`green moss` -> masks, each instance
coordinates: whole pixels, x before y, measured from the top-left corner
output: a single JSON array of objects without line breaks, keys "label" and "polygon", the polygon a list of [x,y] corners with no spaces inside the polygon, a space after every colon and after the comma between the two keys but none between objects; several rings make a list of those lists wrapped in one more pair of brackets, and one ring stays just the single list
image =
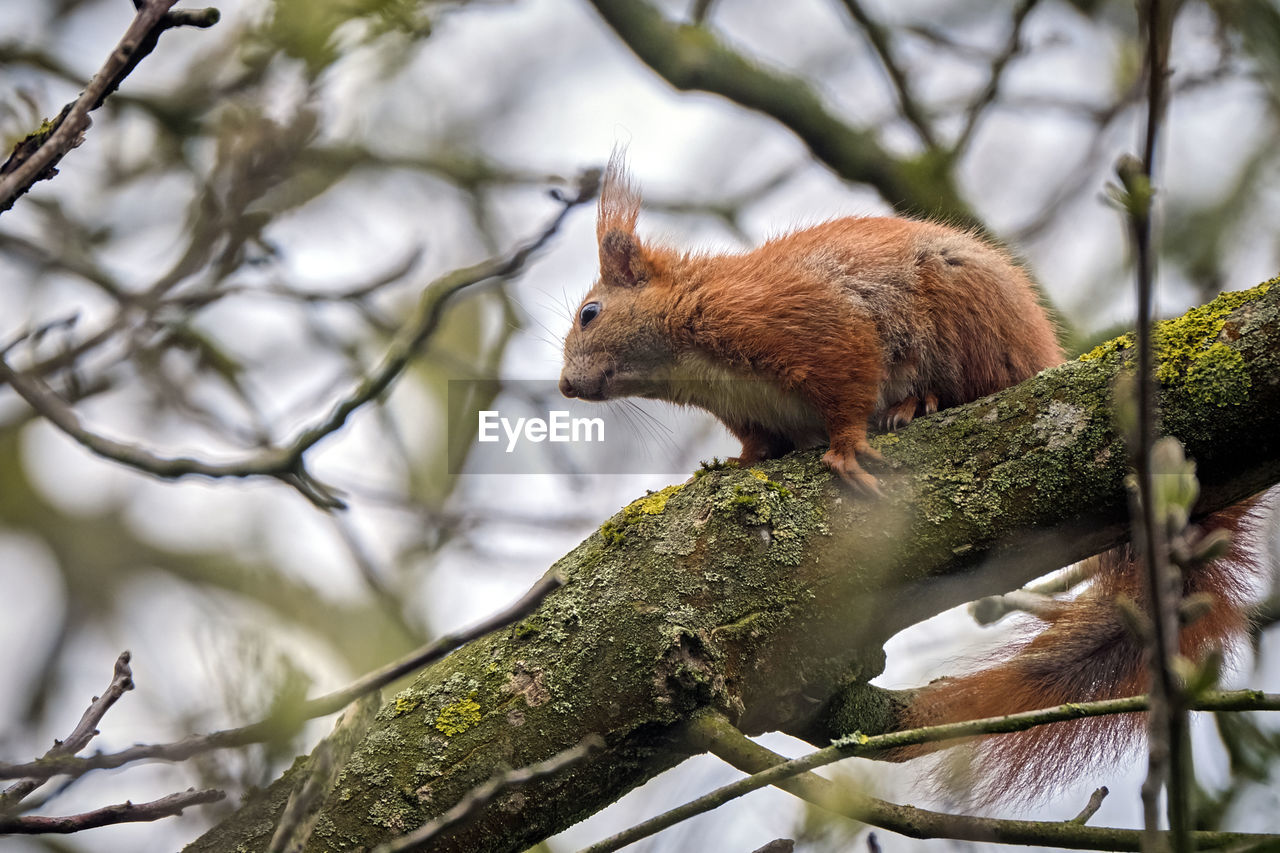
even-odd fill
[{"label": "green moss", "polygon": [[773,514],[769,504],[776,504],[776,500],[770,501],[771,494],[780,498],[793,496],[791,490],[773,480],[763,471],[752,469],[746,473],[756,482],[739,483],[734,485],[726,497],[718,502],[721,506],[731,509],[745,509],[761,511],[761,520],[768,521]]},{"label": "green moss", "polygon": [[[1250,379],[1240,354],[1218,339],[1228,316],[1241,306],[1263,295],[1277,279],[1247,290],[1224,293],[1206,305],[1191,309],[1182,316],[1155,324],[1154,335],[1157,351],[1156,379],[1165,386],[1182,386],[1196,401],[1217,406],[1237,404],[1246,399],[1250,386]],[[1133,349],[1136,345],[1133,334],[1126,334],[1101,344],[1078,359],[1085,362],[1101,360],[1121,351]]]},{"label": "green moss", "polygon": [[1131,332],[1114,338],[1099,345],[1088,352],[1081,355],[1078,360],[1088,362],[1102,359],[1112,354],[1135,346],[1135,340]]},{"label": "green moss", "polygon": [[619,526],[612,521],[607,521],[598,529],[607,546],[618,546],[623,544],[626,540],[626,535]]},{"label": "green moss", "polygon": [[605,547],[619,546],[627,542],[626,528],[633,525],[663,514],[670,498],[683,490],[683,485],[672,485],[656,492],[652,492],[624,507],[621,513],[621,520],[610,520],[601,525],[599,532],[605,543]]},{"label": "green moss", "polygon": [[895,432],[891,433],[886,433],[870,436],[870,442],[874,448],[881,449],[893,446],[897,444],[901,441],[901,437]]},{"label": "green moss", "polygon": [[711,472],[725,470],[732,470],[740,467],[738,461],[727,459],[722,461],[719,457],[713,457],[711,461],[702,461],[698,470],[694,472],[694,478],[697,479]]},{"label": "green moss", "polygon": [[789,489],[776,482],[763,472],[752,468],[748,473],[763,484],[765,488],[783,497],[790,497],[792,493]]},{"label": "green moss", "polygon": [[629,524],[638,521],[647,516],[660,515],[665,509],[669,498],[681,490],[683,486],[673,485],[656,492],[652,492],[628,505],[623,511],[624,521]]},{"label": "green moss", "polygon": [[832,697],[824,716],[822,727],[829,736],[843,740],[846,745],[861,742],[870,734],[878,734],[893,730],[910,698],[910,694],[902,691],[888,691],[854,679],[845,685]]},{"label": "green moss", "polygon": [[1224,406],[1241,402],[1248,394],[1250,379],[1239,354],[1218,339],[1228,315],[1244,304],[1265,294],[1271,283],[1267,282],[1249,290],[1224,293],[1208,304],[1191,310],[1178,318],[1156,324],[1155,335],[1159,360],[1156,369],[1156,378],[1165,385],[1183,384],[1195,400],[1218,406]]},{"label": "green moss", "polygon": [[536,615],[517,623],[514,629],[514,634],[517,639],[526,639],[538,635],[543,631],[545,620]]},{"label": "green moss", "polygon": [[1215,342],[1195,358],[1187,369],[1185,387],[1195,400],[1221,407],[1246,402],[1251,384],[1241,353],[1221,342]]},{"label": "green moss", "polygon": [[480,712],[480,706],[475,699],[477,693],[473,692],[466,697],[449,704],[442,708],[435,721],[434,728],[449,737],[455,736],[465,732],[480,722],[482,716]]}]

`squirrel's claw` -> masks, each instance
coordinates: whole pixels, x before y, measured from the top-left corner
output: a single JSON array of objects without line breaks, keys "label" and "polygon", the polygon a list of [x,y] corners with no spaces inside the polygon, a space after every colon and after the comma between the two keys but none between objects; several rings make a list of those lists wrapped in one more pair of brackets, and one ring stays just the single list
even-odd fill
[{"label": "squirrel's claw", "polygon": [[898,403],[885,410],[880,420],[881,429],[885,432],[893,432],[908,425],[913,420],[920,402],[913,396],[908,396]]},{"label": "squirrel's claw", "polygon": [[[843,454],[833,449],[826,451],[822,461],[856,491],[875,497],[882,497],[878,480],[859,465],[854,454]],[[878,461],[882,461],[881,455],[868,445],[858,451],[859,454]]]}]

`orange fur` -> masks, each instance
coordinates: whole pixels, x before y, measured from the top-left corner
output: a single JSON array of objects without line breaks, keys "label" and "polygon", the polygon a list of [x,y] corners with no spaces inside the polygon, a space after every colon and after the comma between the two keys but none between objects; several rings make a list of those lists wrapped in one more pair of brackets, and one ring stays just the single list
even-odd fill
[{"label": "orange fur", "polygon": [[[859,463],[879,457],[866,441],[869,422],[897,428],[918,414],[964,403],[1015,384],[1062,360],[1054,329],[1026,276],[1001,250],[972,235],[936,223],[890,218],[845,218],[781,236],[743,254],[697,255],[643,243],[634,232],[640,201],[616,152],[604,180],[598,223],[601,275],[581,305],[566,341],[561,391],[588,400],[640,395],[701,407],[716,415],[743,444],[739,459],[744,465],[829,441],[824,460],[846,483],[873,492],[877,482]],[[936,682],[923,690],[901,723],[907,726],[987,716],[1142,692],[1146,681],[1141,651],[1116,614],[1116,597],[1144,598],[1131,555],[1123,547],[1100,557],[1103,567],[1088,593],[1059,609],[1049,627],[1001,663],[972,675]],[[986,740],[979,765],[993,772],[988,793],[1032,795],[1085,766],[1084,755],[1114,756],[1141,731],[1140,718],[1112,716],[1061,724]],[[1194,658],[1244,630],[1242,554],[1236,553],[1188,578],[1187,592],[1211,592],[1216,602],[1208,614],[1183,630],[1183,652]],[[1211,517],[1210,526],[1239,527],[1244,505]]]},{"label": "orange fur", "polygon": [[[1089,589],[1057,611],[1042,632],[1006,652],[1005,659],[972,674],[935,681],[919,692],[899,723],[906,728],[1029,711],[1066,703],[1121,698],[1147,692],[1149,678],[1143,645],[1124,622],[1116,602],[1123,596],[1144,610],[1148,604],[1140,565],[1127,544],[1098,556],[1101,566]],[[970,800],[983,804],[1042,798],[1063,783],[1099,766],[1116,763],[1140,741],[1145,729],[1145,714],[1126,714],[1067,721],[981,740],[964,783]],[[1214,649],[1230,652],[1246,636],[1250,581],[1259,571],[1244,545],[1257,497],[1207,517],[1202,525],[1205,530],[1226,529],[1233,533],[1229,555],[1186,576],[1183,595],[1209,593],[1212,603],[1207,613],[1183,628],[1180,638],[1181,654],[1197,662]],[[899,757],[913,757],[928,751],[922,748]]]},{"label": "orange fur", "polygon": [[[561,388],[567,395],[593,399],[623,396],[646,396],[697,405],[717,415],[744,445],[739,460],[747,464],[800,447],[829,442],[826,464],[853,486],[875,492],[876,481],[859,463],[879,458],[867,441],[868,421],[909,423],[921,401],[927,410],[957,405],[1016,383],[1062,360],[1055,333],[1027,278],[1003,252],[972,235],[935,223],[889,218],[845,218],[779,237],[746,254],[697,256],[643,243],[634,233],[640,202],[616,152],[604,177],[597,228],[602,274],[582,304],[600,306],[587,327],[576,321],[566,340]],[[734,405],[734,381],[760,383],[796,416],[781,423]],[[709,382],[708,365],[716,366],[719,383]]]}]

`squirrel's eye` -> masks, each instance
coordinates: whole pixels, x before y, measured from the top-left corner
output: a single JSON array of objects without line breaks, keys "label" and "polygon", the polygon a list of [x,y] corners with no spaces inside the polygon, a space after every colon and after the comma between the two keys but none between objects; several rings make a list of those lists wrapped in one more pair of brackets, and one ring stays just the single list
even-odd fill
[{"label": "squirrel's eye", "polygon": [[579,317],[580,326],[584,328],[601,312],[601,306],[599,302],[589,302],[582,306],[580,310]]}]

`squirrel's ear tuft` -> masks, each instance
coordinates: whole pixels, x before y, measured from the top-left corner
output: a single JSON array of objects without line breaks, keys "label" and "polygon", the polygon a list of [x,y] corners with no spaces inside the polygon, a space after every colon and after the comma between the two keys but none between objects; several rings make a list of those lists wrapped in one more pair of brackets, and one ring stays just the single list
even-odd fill
[{"label": "squirrel's ear tuft", "polygon": [[649,280],[649,269],[644,256],[643,248],[632,233],[618,229],[610,229],[601,236],[599,247],[602,281],[608,284],[629,287],[641,286]]},{"label": "squirrel's ear tuft", "polygon": [[598,208],[597,231],[598,241],[602,243],[607,232],[616,229],[633,235],[641,204],[639,194],[633,186],[627,173],[624,147],[615,147],[603,176]]},{"label": "squirrel's ear tuft", "polygon": [[624,147],[619,146],[614,149],[604,174],[598,210],[597,229],[602,277],[605,283],[618,286],[634,287],[648,282],[650,270],[643,247],[635,235],[635,227],[641,203],[639,195],[631,183],[626,168]]}]

